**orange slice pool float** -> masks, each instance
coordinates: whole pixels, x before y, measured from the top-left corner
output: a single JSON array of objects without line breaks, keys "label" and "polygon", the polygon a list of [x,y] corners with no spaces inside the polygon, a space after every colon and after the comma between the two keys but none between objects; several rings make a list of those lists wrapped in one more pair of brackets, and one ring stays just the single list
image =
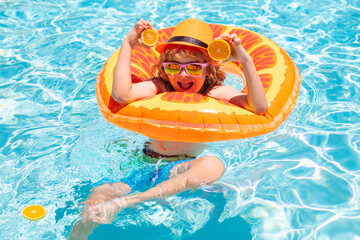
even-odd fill
[{"label": "orange slice pool float", "polygon": [[46,211],[43,206],[39,205],[31,205],[27,207],[25,207],[22,211],[22,215],[26,218],[32,221],[34,221],[38,220],[42,218],[46,215]]},{"label": "orange slice pool float", "polygon": [[[209,24],[213,32],[213,38],[218,37],[222,34],[236,34],[241,40],[243,46],[252,57],[264,88],[269,105],[265,114],[258,115],[224,101],[198,94],[189,94],[181,92],[170,92],[159,94],[152,98],[136,101],[126,105],[119,105],[111,96],[114,70],[120,49],[116,50],[109,58],[98,75],[96,85],[96,94],[101,113],[110,122],[122,128],[139,133],[154,139],[171,141],[194,142],[205,142],[220,141],[252,137],[262,135],[273,131],[278,128],[294,108],[301,82],[301,77],[295,64],[284,50],[272,41],[265,37],[249,30],[223,25]],[[144,81],[151,78],[151,67],[158,60],[159,54],[154,48],[136,47],[132,50],[131,71],[133,82]],[[244,74],[240,64],[235,62],[228,62],[222,65],[225,72],[239,76],[244,80]],[[166,43],[175,27],[158,30],[158,44]],[[246,93],[246,86],[242,91]]]}]

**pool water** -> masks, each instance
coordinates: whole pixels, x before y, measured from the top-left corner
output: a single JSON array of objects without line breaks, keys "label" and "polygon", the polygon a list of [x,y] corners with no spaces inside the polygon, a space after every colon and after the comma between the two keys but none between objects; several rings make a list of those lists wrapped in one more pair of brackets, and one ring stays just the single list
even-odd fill
[{"label": "pool water", "polygon": [[[142,18],[152,21],[157,28],[172,26],[185,18],[194,17],[208,22],[242,27],[259,33],[271,39],[285,49],[297,64],[303,79],[297,104],[291,115],[276,131],[260,137],[212,144],[211,149],[226,158],[230,164],[220,182],[223,187],[215,191],[205,188],[187,192],[159,201],[150,201],[125,210],[119,214],[113,224],[98,227],[88,239],[240,239],[360,239],[360,153],[360,2],[356,0],[306,0],[300,1],[260,0],[253,1],[155,0],[124,1],[104,0],[60,0],[48,1],[0,0],[0,230],[0,239],[66,239],[79,216],[82,202],[88,194],[92,184],[105,176],[117,177],[132,168],[138,159],[145,137],[118,128],[108,123],[100,114],[96,100],[94,87],[96,76],[106,60],[121,43],[136,21]],[[21,209],[32,204],[42,204],[47,210],[46,217],[33,223],[21,216]],[[238,80],[231,76],[226,83],[238,87]]]}]

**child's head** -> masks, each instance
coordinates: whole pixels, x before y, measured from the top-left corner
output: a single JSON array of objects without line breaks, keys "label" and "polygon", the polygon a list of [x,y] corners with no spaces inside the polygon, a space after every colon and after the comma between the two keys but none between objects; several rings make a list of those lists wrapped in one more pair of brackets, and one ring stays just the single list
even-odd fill
[{"label": "child's head", "polygon": [[[165,82],[169,90],[176,91],[198,92],[199,93],[205,94],[215,86],[219,85],[225,80],[225,73],[220,69],[220,65],[209,57],[206,50],[208,45],[213,41],[213,34],[209,25],[201,20],[193,19],[186,19],[178,24],[175,28],[168,42],[161,44],[156,47],[156,50],[161,53],[159,61],[153,68],[153,76]],[[198,63],[200,64],[185,65],[188,63]]]},{"label": "child's head", "polygon": [[[207,53],[207,52],[199,48],[181,45],[170,45],[162,52],[158,63],[153,66],[153,76],[165,82],[169,90],[174,91],[184,91],[205,94],[214,87],[220,85],[225,79],[225,72],[221,70],[219,64],[211,59]],[[187,64],[185,63],[199,63],[186,66],[184,65],[184,69],[180,66],[171,63]]]}]

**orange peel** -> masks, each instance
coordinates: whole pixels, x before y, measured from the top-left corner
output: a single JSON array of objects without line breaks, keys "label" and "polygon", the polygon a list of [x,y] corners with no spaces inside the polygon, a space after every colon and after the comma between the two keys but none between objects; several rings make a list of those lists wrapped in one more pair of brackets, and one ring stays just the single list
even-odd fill
[{"label": "orange peel", "polygon": [[230,46],[228,42],[222,39],[216,39],[212,42],[210,43],[207,49],[209,55],[213,60],[218,61],[223,61],[227,60],[230,56],[231,54],[231,50]]},{"label": "orange peel", "polygon": [[44,207],[40,205],[32,205],[25,207],[22,211],[22,215],[29,220],[34,221],[38,220],[42,218],[46,215],[46,211]]},{"label": "orange peel", "polygon": [[147,29],[143,31],[142,30],[141,36],[141,40],[143,44],[150,47],[155,45],[157,42],[158,38],[158,34],[156,30],[152,29]]}]

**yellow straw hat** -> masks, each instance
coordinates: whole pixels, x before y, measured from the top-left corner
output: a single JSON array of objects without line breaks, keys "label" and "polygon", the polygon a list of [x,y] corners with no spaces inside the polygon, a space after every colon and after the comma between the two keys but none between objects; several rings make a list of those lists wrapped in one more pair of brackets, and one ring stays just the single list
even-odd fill
[{"label": "yellow straw hat", "polygon": [[161,53],[169,45],[184,45],[196,47],[201,48],[206,50],[208,46],[213,40],[213,34],[211,29],[208,24],[200,20],[191,18],[182,21],[175,27],[173,32],[167,43],[163,43],[158,45],[155,49]]}]

